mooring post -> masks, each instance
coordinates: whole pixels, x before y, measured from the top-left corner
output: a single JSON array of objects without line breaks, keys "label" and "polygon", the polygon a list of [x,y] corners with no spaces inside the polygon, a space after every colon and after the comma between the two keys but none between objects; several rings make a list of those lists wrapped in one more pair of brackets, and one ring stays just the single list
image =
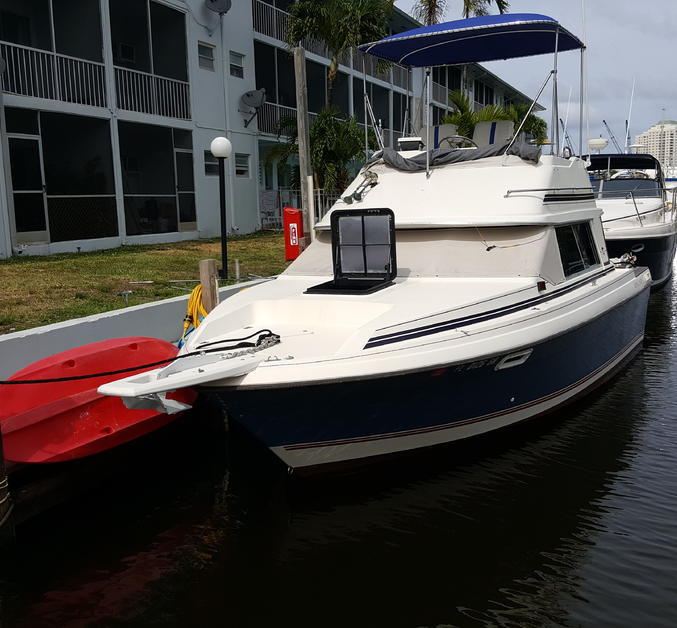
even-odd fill
[{"label": "mooring post", "polygon": [[2,444],[2,435],[0,431],[0,547],[11,540],[13,537],[13,525],[11,520],[12,512],[12,504],[10,495],[6,468]]},{"label": "mooring post", "polygon": [[208,314],[219,304],[218,287],[218,280],[217,261],[214,259],[206,259],[199,262],[200,281],[202,289],[202,299],[203,305]]}]

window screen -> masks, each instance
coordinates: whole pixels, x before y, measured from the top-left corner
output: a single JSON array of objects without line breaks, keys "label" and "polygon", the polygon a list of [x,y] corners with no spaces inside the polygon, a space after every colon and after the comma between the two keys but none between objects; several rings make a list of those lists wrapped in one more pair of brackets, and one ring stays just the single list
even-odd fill
[{"label": "window screen", "polygon": [[597,252],[589,223],[579,223],[555,228],[565,278],[571,276],[599,263]]}]

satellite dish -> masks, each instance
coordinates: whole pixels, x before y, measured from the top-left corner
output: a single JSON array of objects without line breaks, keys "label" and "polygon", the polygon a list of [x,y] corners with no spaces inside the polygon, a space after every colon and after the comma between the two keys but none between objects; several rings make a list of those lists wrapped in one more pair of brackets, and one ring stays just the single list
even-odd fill
[{"label": "satellite dish", "polygon": [[266,92],[265,88],[260,88],[262,89],[248,91],[243,94],[240,99],[240,102],[244,108],[245,107],[250,108],[250,107],[257,108],[261,107],[265,103],[266,99]]},{"label": "satellite dish", "polygon": [[232,0],[205,0],[205,4],[208,9],[220,15],[227,13],[230,9],[232,5]]},{"label": "satellite dish", "polygon": [[264,87],[259,89],[246,92],[240,97],[240,111],[243,113],[249,113],[253,107],[254,111],[249,119],[246,120],[244,125],[246,129],[250,123],[256,116],[260,107],[266,102],[266,91]]}]

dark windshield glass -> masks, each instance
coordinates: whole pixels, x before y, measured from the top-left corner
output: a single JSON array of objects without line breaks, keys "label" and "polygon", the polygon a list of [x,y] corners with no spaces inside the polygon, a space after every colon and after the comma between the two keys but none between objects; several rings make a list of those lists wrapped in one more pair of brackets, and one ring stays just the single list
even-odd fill
[{"label": "dark windshield glass", "polygon": [[631,193],[636,197],[661,197],[661,190],[657,181],[649,179],[622,179],[607,180],[603,181],[597,180],[592,182],[593,188],[598,195],[597,198],[623,198],[628,197]]}]

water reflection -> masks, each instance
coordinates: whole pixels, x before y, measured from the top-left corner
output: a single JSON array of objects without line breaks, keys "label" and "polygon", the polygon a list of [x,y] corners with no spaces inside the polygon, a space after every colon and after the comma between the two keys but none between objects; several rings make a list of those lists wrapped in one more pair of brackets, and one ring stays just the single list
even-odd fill
[{"label": "water reflection", "polygon": [[652,297],[645,351],[611,384],[553,419],[466,445],[410,458],[357,476],[301,483],[288,477],[272,458],[236,433],[232,463],[227,466],[220,441],[183,432],[154,457],[109,484],[88,500],[59,510],[25,530],[18,554],[2,564],[7,625],[112,626],[444,626],[659,625],[675,611],[677,540],[674,519],[674,413],[673,335],[676,322],[673,293],[664,291]]}]

